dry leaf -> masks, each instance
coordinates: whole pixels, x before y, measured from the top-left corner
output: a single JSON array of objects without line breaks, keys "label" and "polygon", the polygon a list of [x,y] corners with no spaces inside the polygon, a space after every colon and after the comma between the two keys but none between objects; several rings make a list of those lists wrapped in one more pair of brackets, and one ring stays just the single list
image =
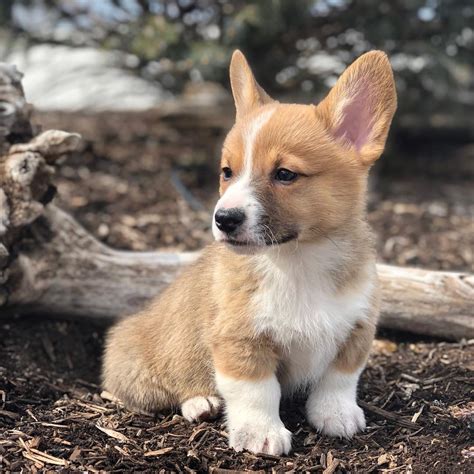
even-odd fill
[{"label": "dry leaf", "polygon": [[171,452],[174,448],[172,447],[167,447],[157,450],[145,452],[144,455],[146,457],[156,456],[160,456],[167,453]]},{"label": "dry leaf", "polygon": [[121,433],[112,429],[103,427],[98,425],[96,425],[96,429],[97,428],[101,431],[109,436],[122,442],[129,442],[129,441],[128,437]]},{"label": "dry leaf", "polygon": [[372,348],[373,352],[378,354],[389,355],[392,353],[396,352],[398,347],[397,344],[392,341],[380,339],[376,339],[373,341]]},{"label": "dry leaf", "polygon": [[448,407],[448,409],[451,415],[452,416],[457,419],[465,419],[474,416],[474,402],[468,402],[467,405],[463,406],[452,406]]},{"label": "dry leaf", "polygon": [[201,428],[198,427],[198,428],[194,430],[189,439],[189,443],[190,443],[194,442],[199,435],[207,431],[207,427]]},{"label": "dry leaf", "polygon": [[76,446],[73,451],[69,457],[70,462],[71,461],[75,461],[80,457],[81,453],[81,449],[77,446]]},{"label": "dry leaf", "polygon": [[6,417],[11,419],[14,420],[18,420],[20,417],[20,415],[14,412],[13,412],[6,410],[0,409],[0,416]]},{"label": "dry leaf", "polygon": [[464,458],[469,458],[467,459],[474,458],[474,446],[472,446],[467,449],[463,449],[461,452],[461,453]]},{"label": "dry leaf", "polygon": [[104,390],[100,393],[100,397],[104,400],[110,401],[115,403],[120,402],[120,400],[112,394],[109,392]]},{"label": "dry leaf", "polygon": [[416,423],[423,411],[424,407],[424,405],[422,405],[419,411],[414,414],[411,420],[414,423]]},{"label": "dry leaf", "polygon": [[32,448],[27,451],[24,451],[23,454],[24,457],[31,460],[36,463],[43,463],[57,465],[67,467],[68,463],[66,460],[59,458],[53,456],[46,453],[33,448]]}]

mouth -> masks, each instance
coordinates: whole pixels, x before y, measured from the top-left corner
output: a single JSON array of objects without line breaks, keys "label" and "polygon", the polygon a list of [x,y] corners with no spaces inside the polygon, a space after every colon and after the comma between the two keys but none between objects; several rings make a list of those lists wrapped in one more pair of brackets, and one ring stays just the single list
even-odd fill
[{"label": "mouth", "polygon": [[270,247],[284,244],[291,241],[297,239],[298,235],[295,231],[295,233],[288,234],[278,239],[271,239],[273,240],[266,239],[262,241],[258,242],[252,241],[242,241],[231,238],[226,238],[223,242],[232,246],[237,247]]}]

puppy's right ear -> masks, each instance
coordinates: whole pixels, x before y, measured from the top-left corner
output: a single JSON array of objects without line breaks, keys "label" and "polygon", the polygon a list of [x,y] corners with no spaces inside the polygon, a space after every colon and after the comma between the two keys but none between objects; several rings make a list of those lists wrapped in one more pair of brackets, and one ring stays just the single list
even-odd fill
[{"label": "puppy's right ear", "polygon": [[247,114],[256,108],[274,101],[270,97],[260,86],[256,81],[245,57],[240,50],[235,50],[232,56],[230,67],[230,79],[232,91],[236,108],[236,114],[238,119]]}]

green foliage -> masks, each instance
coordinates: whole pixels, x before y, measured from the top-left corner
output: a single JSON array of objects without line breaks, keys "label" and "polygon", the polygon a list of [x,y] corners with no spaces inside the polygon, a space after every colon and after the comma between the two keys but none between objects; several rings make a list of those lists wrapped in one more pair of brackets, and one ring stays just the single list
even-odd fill
[{"label": "green foliage", "polygon": [[[459,114],[474,108],[474,5],[468,0],[254,0],[247,1],[209,0],[16,0],[0,2],[0,21],[17,35],[21,34],[31,41],[51,41],[64,43],[94,45],[127,53],[127,66],[175,91],[179,91],[189,79],[203,78],[227,84],[228,61],[233,50],[238,47],[247,54],[262,85],[277,94],[287,94],[301,100],[316,99],[324,93],[344,67],[365,51],[377,48],[389,53],[395,71],[399,91],[404,97],[400,107],[409,119],[411,115],[437,121],[447,108]],[[48,20],[41,29],[26,26],[12,11],[12,5],[34,5],[49,12]]]}]

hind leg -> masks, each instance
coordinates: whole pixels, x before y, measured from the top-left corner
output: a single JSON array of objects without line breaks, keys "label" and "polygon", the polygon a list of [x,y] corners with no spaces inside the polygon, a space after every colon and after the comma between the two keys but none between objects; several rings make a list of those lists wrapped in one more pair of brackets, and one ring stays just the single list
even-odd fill
[{"label": "hind leg", "polygon": [[181,411],[184,418],[189,421],[198,421],[216,418],[220,413],[222,406],[222,400],[216,396],[196,396],[184,401],[181,405]]},{"label": "hind leg", "polygon": [[[154,340],[150,342],[147,338],[151,331],[147,326],[141,327],[141,318],[136,317],[119,322],[108,334],[104,356],[102,377],[104,389],[122,401],[125,406],[133,411],[149,414],[182,406],[183,416],[189,420],[196,420],[215,416],[219,413],[220,401],[216,396],[216,389],[211,371],[205,362],[207,354],[195,347],[192,354],[187,355],[187,365],[183,364],[178,357],[174,359],[163,343],[159,345],[166,357],[159,352],[149,349],[157,344]],[[183,365],[188,366],[187,370],[182,370]]]},{"label": "hind leg", "polygon": [[171,393],[163,386],[163,382],[158,372],[153,370],[142,349],[142,345],[136,341],[140,338],[139,327],[129,319],[118,324],[109,332],[103,359],[103,367],[102,374],[103,388],[121,401],[130,410],[141,413],[148,414],[171,408],[178,405],[175,395]]},{"label": "hind leg", "polygon": [[103,385],[104,389],[120,400],[128,409],[135,412],[145,414],[150,414],[171,408],[177,404],[174,396],[166,391],[155,377],[151,376],[146,368],[136,360],[123,358],[108,358],[107,354],[104,361],[103,378]]}]

